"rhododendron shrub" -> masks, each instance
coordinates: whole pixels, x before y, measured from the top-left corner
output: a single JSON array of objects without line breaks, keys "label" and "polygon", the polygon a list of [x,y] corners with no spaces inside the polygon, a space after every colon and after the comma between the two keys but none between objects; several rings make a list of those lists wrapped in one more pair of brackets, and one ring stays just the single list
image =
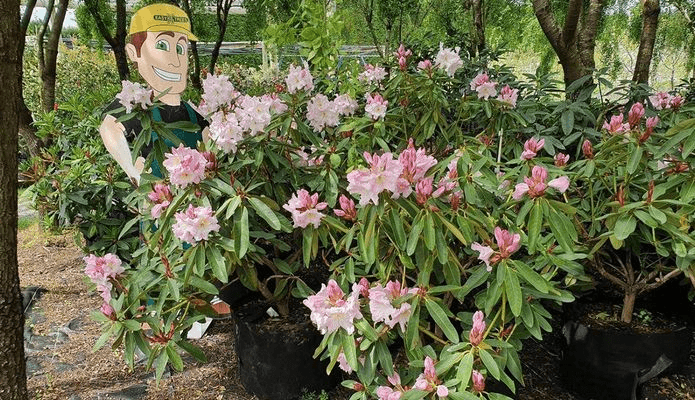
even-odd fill
[{"label": "rhododendron shrub", "polygon": [[[577,128],[588,111],[578,103],[558,99],[550,110],[543,90],[516,81],[508,71],[467,66],[456,49],[441,48],[431,60],[417,60],[405,46],[399,48],[391,65],[355,66],[324,79],[306,66],[291,66],[285,79],[272,93],[252,97],[236,91],[223,76],[207,76],[202,108],[210,119],[210,140],[194,149],[160,149],[164,178],[143,174],[142,184],[132,196],[133,207],[139,209],[143,248],[135,254],[137,265],[111,280],[111,301],[99,312],[109,335],[122,336],[128,350],[138,346],[156,365],[179,364],[174,351],[181,348],[196,352],[182,337],[193,322],[202,320],[218,287],[234,279],[265,297],[281,315],[289,314],[289,296],[300,297],[323,340],[315,355],[351,374],[346,384],[362,399],[439,398],[453,399],[487,395],[486,382],[500,381],[512,389],[524,379],[517,353],[530,335],[540,340],[550,328],[548,305],[572,301],[571,286],[590,280],[583,271],[599,248],[622,246],[642,222],[641,234],[658,233],[655,240],[663,254],[678,248],[680,271],[694,256],[680,246],[688,244],[693,214],[673,205],[675,193],[693,201],[690,189],[668,190],[683,184],[691,170],[693,145],[683,132],[670,139],[664,132],[665,119],[677,118],[673,107],[658,112],[649,102],[624,108],[621,121],[616,109],[601,122],[594,117],[592,128],[608,123],[605,130]],[[306,266],[326,274],[312,288],[305,283]],[[154,328],[151,333],[138,329],[143,322]],[[623,179],[626,173],[640,175],[637,181]],[[565,141],[558,138],[558,132],[575,135]]]}]

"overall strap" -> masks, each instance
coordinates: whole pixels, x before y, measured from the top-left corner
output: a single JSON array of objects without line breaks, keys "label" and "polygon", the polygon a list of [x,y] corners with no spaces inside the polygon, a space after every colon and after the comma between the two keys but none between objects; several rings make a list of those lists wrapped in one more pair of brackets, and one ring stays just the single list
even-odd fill
[{"label": "overall strap", "polygon": [[162,122],[161,115],[160,111],[158,107],[154,107],[152,110],[152,114],[153,120],[158,122]]}]

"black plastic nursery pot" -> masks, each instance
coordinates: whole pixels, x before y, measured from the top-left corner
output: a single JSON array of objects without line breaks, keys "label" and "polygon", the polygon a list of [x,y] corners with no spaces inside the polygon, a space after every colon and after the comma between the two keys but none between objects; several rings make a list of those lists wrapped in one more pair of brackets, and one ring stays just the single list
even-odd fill
[{"label": "black plastic nursery pot", "polygon": [[234,312],[235,322],[235,343],[238,359],[240,380],[246,391],[264,400],[287,400],[300,398],[303,392],[313,392],[331,389],[339,383],[341,376],[335,368],[330,376],[326,374],[327,363],[313,358],[313,353],[322,340],[322,336],[306,317],[292,323],[278,319],[270,321],[265,312],[269,306],[264,303],[251,303],[240,307]]},{"label": "black plastic nursery pot", "polygon": [[588,399],[601,400],[633,400],[637,398],[637,389],[640,384],[666,371],[676,371],[688,362],[693,336],[693,329],[686,326],[662,333],[637,333],[626,331],[617,331],[591,327],[575,321],[568,321],[562,329],[567,343],[561,362],[561,378],[566,388]]}]

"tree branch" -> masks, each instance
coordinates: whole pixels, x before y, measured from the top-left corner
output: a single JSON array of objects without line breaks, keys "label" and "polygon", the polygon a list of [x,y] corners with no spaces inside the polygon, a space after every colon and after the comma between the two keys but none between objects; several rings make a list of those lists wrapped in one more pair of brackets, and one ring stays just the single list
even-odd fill
[{"label": "tree branch", "polygon": [[24,12],[21,18],[20,25],[20,37],[25,37],[31,18],[31,16],[35,7],[37,0],[29,0],[26,5]]},{"label": "tree branch", "polygon": [[532,0],[534,13],[545,35],[552,46],[558,54],[565,49],[562,44],[562,34],[556,20],[551,6],[548,0]]},{"label": "tree branch", "polygon": [[595,65],[594,59],[595,39],[597,32],[604,5],[603,6],[602,0],[590,0],[588,10],[583,24],[581,25],[577,44],[580,56],[584,65],[593,68]]},{"label": "tree branch", "polygon": [[628,288],[628,284],[622,280],[605,270],[601,261],[600,262],[600,257],[595,257],[595,265],[599,273],[605,278],[617,286],[625,290],[629,289]]},{"label": "tree branch", "polygon": [[582,12],[582,0],[571,0],[569,4],[565,20],[564,27],[562,34],[562,38],[564,42],[565,47],[569,48],[572,43],[576,41],[577,28]]},{"label": "tree branch", "polygon": [[96,24],[97,28],[102,36],[112,48],[116,48],[117,44],[115,38],[111,34],[105,24],[102,18],[98,8],[97,0],[84,0],[85,5],[87,9],[94,19]]}]

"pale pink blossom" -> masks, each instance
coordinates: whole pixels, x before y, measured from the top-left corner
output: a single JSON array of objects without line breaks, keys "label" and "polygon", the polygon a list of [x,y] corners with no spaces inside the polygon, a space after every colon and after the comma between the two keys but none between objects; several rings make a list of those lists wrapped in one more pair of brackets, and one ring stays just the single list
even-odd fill
[{"label": "pale pink blossom", "polygon": [[287,89],[290,94],[293,94],[300,90],[311,91],[314,87],[313,78],[307,66],[304,68],[300,67],[296,67],[292,64],[289,68],[289,72],[285,80],[287,85]]},{"label": "pale pink blossom", "polygon": [[84,272],[96,285],[106,285],[110,279],[117,279],[125,270],[120,259],[116,254],[109,253],[101,257],[98,257],[92,254],[82,259],[86,265]]},{"label": "pale pink blossom", "polygon": [[152,218],[156,219],[160,217],[163,211],[167,209],[173,199],[173,194],[172,194],[168,185],[160,183],[156,183],[154,187],[152,192],[148,193],[148,197],[154,204],[150,211]]},{"label": "pale pink blossom", "polygon": [[492,248],[488,246],[484,246],[476,241],[471,244],[471,249],[479,252],[478,259],[486,264],[488,272],[492,271],[492,267],[490,263],[490,258],[494,252]]},{"label": "pale pink blossom", "polygon": [[378,386],[375,393],[377,396],[378,400],[401,400],[402,392],[393,388],[386,386]]},{"label": "pale pink blossom", "polygon": [[342,349],[337,358],[338,364],[340,369],[349,374],[353,372],[352,368],[349,364],[346,357],[344,351],[343,353]]},{"label": "pale pink blossom", "polygon": [[352,293],[345,299],[345,294],[335,281],[331,279],[326,287],[324,283],[318,293],[310,296],[302,302],[311,310],[310,319],[324,335],[338,330],[342,327],[349,334],[354,333],[354,320],[358,320],[362,318],[358,296],[359,298],[360,289],[358,284],[354,284]]},{"label": "pale pink blossom", "polygon": [[356,218],[356,213],[355,204],[353,200],[341,194],[339,198],[340,209],[335,209],[333,210],[336,215],[346,220],[350,221],[354,221]]},{"label": "pale pink blossom", "polygon": [[381,119],[385,117],[388,105],[388,101],[383,98],[379,93],[370,94],[369,92],[366,96],[367,103],[365,106],[365,112],[370,115],[373,120]]},{"label": "pale pink blossom", "polygon": [[554,158],[554,162],[555,166],[560,167],[564,166],[568,163],[569,159],[569,154],[557,153]]},{"label": "pale pink blossom", "polygon": [[515,108],[517,102],[519,89],[511,89],[510,85],[505,85],[500,91],[499,96],[498,94],[497,100],[507,105],[512,108]]},{"label": "pale pink blossom", "polygon": [[645,111],[644,107],[642,103],[636,102],[631,107],[628,113],[628,121],[630,128],[634,128],[639,125],[641,118],[645,115]]},{"label": "pale pink blossom", "polygon": [[[547,178],[547,169],[539,165],[533,167],[531,177],[524,177],[524,182],[516,185],[515,190],[512,196],[513,200],[520,200],[526,193],[532,198],[539,197],[545,195],[545,189],[549,186],[546,182]],[[566,191],[569,185],[569,180],[565,175],[552,180],[552,184],[550,186],[562,193]]]},{"label": "pale pink blossom", "polygon": [[479,86],[490,81],[489,76],[485,73],[478,73],[480,74],[476,75],[470,83],[470,88],[472,91],[476,91]]},{"label": "pale pink blossom", "polygon": [[365,152],[364,156],[369,165],[369,169],[363,168],[354,170],[347,174],[348,184],[347,191],[354,195],[359,194],[360,198],[359,204],[363,206],[369,203],[378,204],[378,195],[384,191],[395,192],[397,189],[397,183],[404,167],[398,160],[394,160],[392,153],[386,153],[381,156],[373,155]]},{"label": "pale pink blossom", "polygon": [[359,81],[364,81],[368,83],[372,83],[377,84],[386,77],[386,72],[385,68],[377,66],[370,64],[365,64],[364,70],[358,77]]},{"label": "pale pink blossom", "polygon": [[484,315],[482,311],[476,311],[473,316],[473,325],[469,335],[469,341],[473,346],[477,346],[481,343],[484,338],[486,328],[486,324],[484,320]]},{"label": "pale pink blossom", "polygon": [[335,108],[339,115],[353,115],[358,108],[358,104],[356,100],[351,98],[348,93],[337,96],[333,101]]},{"label": "pale pink blossom", "polygon": [[96,288],[105,303],[109,303],[112,299],[111,292],[113,285],[110,281],[106,281],[108,282],[97,283]]},{"label": "pale pink blossom", "polygon": [[604,122],[603,129],[605,129],[610,133],[614,134],[619,133],[624,133],[630,130],[630,123],[623,123],[623,114],[619,114],[611,117],[610,122],[608,121]]},{"label": "pale pink blossom", "polygon": [[106,316],[112,319],[115,318],[115,311],[111,305],[107,302],[104,302],[100,308],[100,311]]},{"label": "pale pink blossom", "polygon": [[204,179],[207,160],[198,150],[186,147],[181,143],[178,148],[172,148],[171,153],[165,153],[165,159],[162,163],[169,173],[170,182],[180,188],[184,188],[191,184],[195,184],[199,183]]},{"label": "pale pink blossom", "polygon": [[199,107],[199,111],[204,115],[208,115],[221,109],[229,107],[239,95],[239,92],[237,92],[227,76],[223,75],[213,75],[208,73],[206,77],[202,82],[203,95],[201,97],[201,104]]},{"label": "pale pink blossom", "polygon": [[237,106],[235,110],[236,117],[242,130],[249,133],[250,135],[254,135],[265,130],[272,118],[270,111],[271,103],[262,101],[261,98],[253,96],[241,96],[237,101]]},{"label": "pale pink blossom", "polygon": [[172,224],[172,231],[177,238],[187,243],[194,244],[203,240],[208,240],[210,233],[217,232],[220,228],[218,221],[210,207],[203,206],[201,207],[195,207],[190,203],[185,212],[176,213],[175,216],[176,223]]},{"label": "pale pink blossom", "polygon": [[483,375],[478,371],[473,369],[472,374],[472,386],[474,393],[482,393],[485,389],[485,379]]},{"label": "pale pink blossom", "polygon": [[209,128],[210,140],[218,147],[228,154],[231,153],[236,153],[238,143],[243,139],[243,130],[238,121],[235,113],[231,112],[217,111],[210,118],[211,122]]},{"label": "pale pink blossom", "polygon": [[138,106],[143,110],[147,110],[149,106],[153,105],[151,100],[153,95],[153,90],[145,88],[138,83],[134,83],[123,79],[122,84],[122,90],[115,96],[125,108],[126,113],[129,113]]},{"label": "pale pink blossom", "polygon": [[283,207],[283,208],[291,213],[294,224],[294,227],[306,228],[310,224],[317,228],[320,226],[321,220],[325,215],[319,212],[327,207],[327,203],[323,202],[318,202],[318,193],[310,195],[308,191],[304,189],[299,189],[296,194],[293,195]]},{"label": "pale pink blossom", "polygon": [[306,117],[315,132],[320,132],[327,127],[334,127],[338,125],[339,121],[339,114],[334,103],[328,99],[324,94],[316,94],[307,104],[307,112]]},{"label": "pale pink blossom", "polygon": [[540,150],[544,147],[544,143],[545,143],[544,139],[537,140],[536,138],[529,138],[524,144],[524,149],[521,155],[521,160],[530,160],[534,158]]},{"label": "pale pink blossom", "polygon": [[370,311],[374,322],[383,322],[392,329],[398,324],[403,332],[405,332],[407,322],[411,314],[411,304],[404,302],[397,308],[392,304],[411,292],[406,288],[402,289],[399,281],[389,281],[384,288],[379,283],[376,287],[369,289],[368,294]]},{"label": "pale pink blossom", "polygon": [[491,81],[482,84],[476,88],[476,90],[479,99],[482,99],[486,100],[497,95],[497,91],[496,88],[497,82],[491,82]]},{"label": "pale pink blossom", "polygon": [[439,68],[445,70],[449,77],[453,77],[456,71],[464,65],[458,53],[461,48],[457,47],[453,50],[448,48],[444,48],[442,43],[440,43],[440,49],[436,56],[434,61],[434,65]]},{"label": "pale pink blossom", "polygon": [[671,104],[672,96],[667,92],[658,92],[650,97],[649,95],[649,100],[654,108],[654,109],[659,110],[670,108]]},{"label": "pale pink blossom", "polygon": [[288,106],[280,99],[276,93],[269,94],[265,94],[260,98],[261,102],[267,104],[271,113],[276,115],[281,114],[288,110]]},{"label": "pale pink blossom", "polygon": [[426,72],[431,75],[431,73],[433,69],[433,65],[431,61],[427,59],[426,60],[420,61],[417,66],[418,69]]}]

